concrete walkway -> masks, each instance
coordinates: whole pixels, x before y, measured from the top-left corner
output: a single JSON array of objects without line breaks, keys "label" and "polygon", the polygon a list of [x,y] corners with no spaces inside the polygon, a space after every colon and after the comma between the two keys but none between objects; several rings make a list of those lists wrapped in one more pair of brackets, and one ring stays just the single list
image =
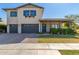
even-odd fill
[{"label": "concrete walkway", "polygon": [[18,50],[20,49],[16,50],[0,50],[0,55],[61,55],[58,50],[26,50],[28,49],[24,50]]},{"label": "concrete walkway", "polygon": [[55,49],[55,50],[49,48],[48,44],[33,44],[35,43],[31,44],[33,43],[29,44],[31,43],[24,44],[20,43],[18,44],[10,44],[4,45],[0,45],[0,54],[3,55],[61,55],[59,51]]},{"label": "concrete walkway", "polygon": [[16,44],[12,44],[0,45],[0,54],[14,54],[14,55],[16,54],[21,55],[19,54],[33,55],[61,55],[59,51],[57,50],[79,50],[79,43],[28,43],[24,44],[22,43],[18,43]]},{"label": "concrete walkway", "polygon": [[47,49],[50,50],[79,50],[79,43],[25,43],[27,44],[22,43],[18,43],[16,44],[8,44],[0,45],[0,50],[3,49],[14,49],[12,50],[17,49],[29,49],[27,50],[31,49],[29,50],[34,49],[47,50]]}]

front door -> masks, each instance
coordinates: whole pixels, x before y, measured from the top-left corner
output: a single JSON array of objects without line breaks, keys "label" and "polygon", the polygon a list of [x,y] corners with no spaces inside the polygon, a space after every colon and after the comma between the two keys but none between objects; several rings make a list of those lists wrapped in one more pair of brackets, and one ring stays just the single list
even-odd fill
[{"label": "front door", "polygon": [[45,33],[46,31],[46,24],[42,24],[42,32]]}]

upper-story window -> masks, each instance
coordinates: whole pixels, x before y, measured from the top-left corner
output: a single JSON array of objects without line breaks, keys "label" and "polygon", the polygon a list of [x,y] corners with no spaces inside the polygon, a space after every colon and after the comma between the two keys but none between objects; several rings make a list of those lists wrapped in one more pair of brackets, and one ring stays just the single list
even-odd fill
[{"label": "upper-story window", "polygon": [[27,16],[25,17],[30,16],[32,16],[30,17],[35,16],[36,16],[36,10],[24,10],[23,12],[24,16]]},{"label": "upper-story window", "polygon": [[24,10],[23,12],[24,16],[30,16],[30,11],[28,10]]},{"label": "upper-story window", "polygon": [[11,13],[10,11],[10,16],[12,17],[16,17],[17,16],[17,12],[16,11],[12,11]]},{"label": "upper-story window", "polygon": [[36,10],[32,10],[30,11],[31,15],[32,16],[36,16]]}]

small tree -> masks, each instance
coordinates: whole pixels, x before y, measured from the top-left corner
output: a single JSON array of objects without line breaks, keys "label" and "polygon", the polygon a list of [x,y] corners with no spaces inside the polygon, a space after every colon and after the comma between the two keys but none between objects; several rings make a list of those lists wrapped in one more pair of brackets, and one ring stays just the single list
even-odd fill
[{"label": "small tree", "polygon": [[0,32],[6,32],[7,26],[3,24],[0,24]]},{"label": "small tree", "polygon": [[61,28],[65,29],[63,28],[69,28],[69,24],[66,22],[64,23],[62,23]]},{"label": "small tree", "polygon": [[73,21],[71,27],[75,32],[79,27],[79,26],[76,22],[77,19],[79,19],[79,15],[68,15],[64,17],[68,19],[73,19]]}]

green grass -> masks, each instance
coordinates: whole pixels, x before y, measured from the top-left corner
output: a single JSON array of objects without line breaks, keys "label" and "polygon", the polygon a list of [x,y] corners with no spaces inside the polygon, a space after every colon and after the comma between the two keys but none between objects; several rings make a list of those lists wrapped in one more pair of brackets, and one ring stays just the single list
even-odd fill
[{"label": "green grass", "polygon": [[79,50],[59,50],[59,52],[63,55],[79,55]]},{"label": "green grass", "polygon": [[38,40],[38,43],[79,43],[79,35],[42,35],[38,38],[37,42]]},{"label": "green grass", "polygon": [[49,35],[41,35],[38,37],[42,38],[40,37],[45,38],[78,38],[75,36],[79,36],[79,35],[76,34],[72,35],[64,35],[58,34],[60,35],[51,34]]}]

